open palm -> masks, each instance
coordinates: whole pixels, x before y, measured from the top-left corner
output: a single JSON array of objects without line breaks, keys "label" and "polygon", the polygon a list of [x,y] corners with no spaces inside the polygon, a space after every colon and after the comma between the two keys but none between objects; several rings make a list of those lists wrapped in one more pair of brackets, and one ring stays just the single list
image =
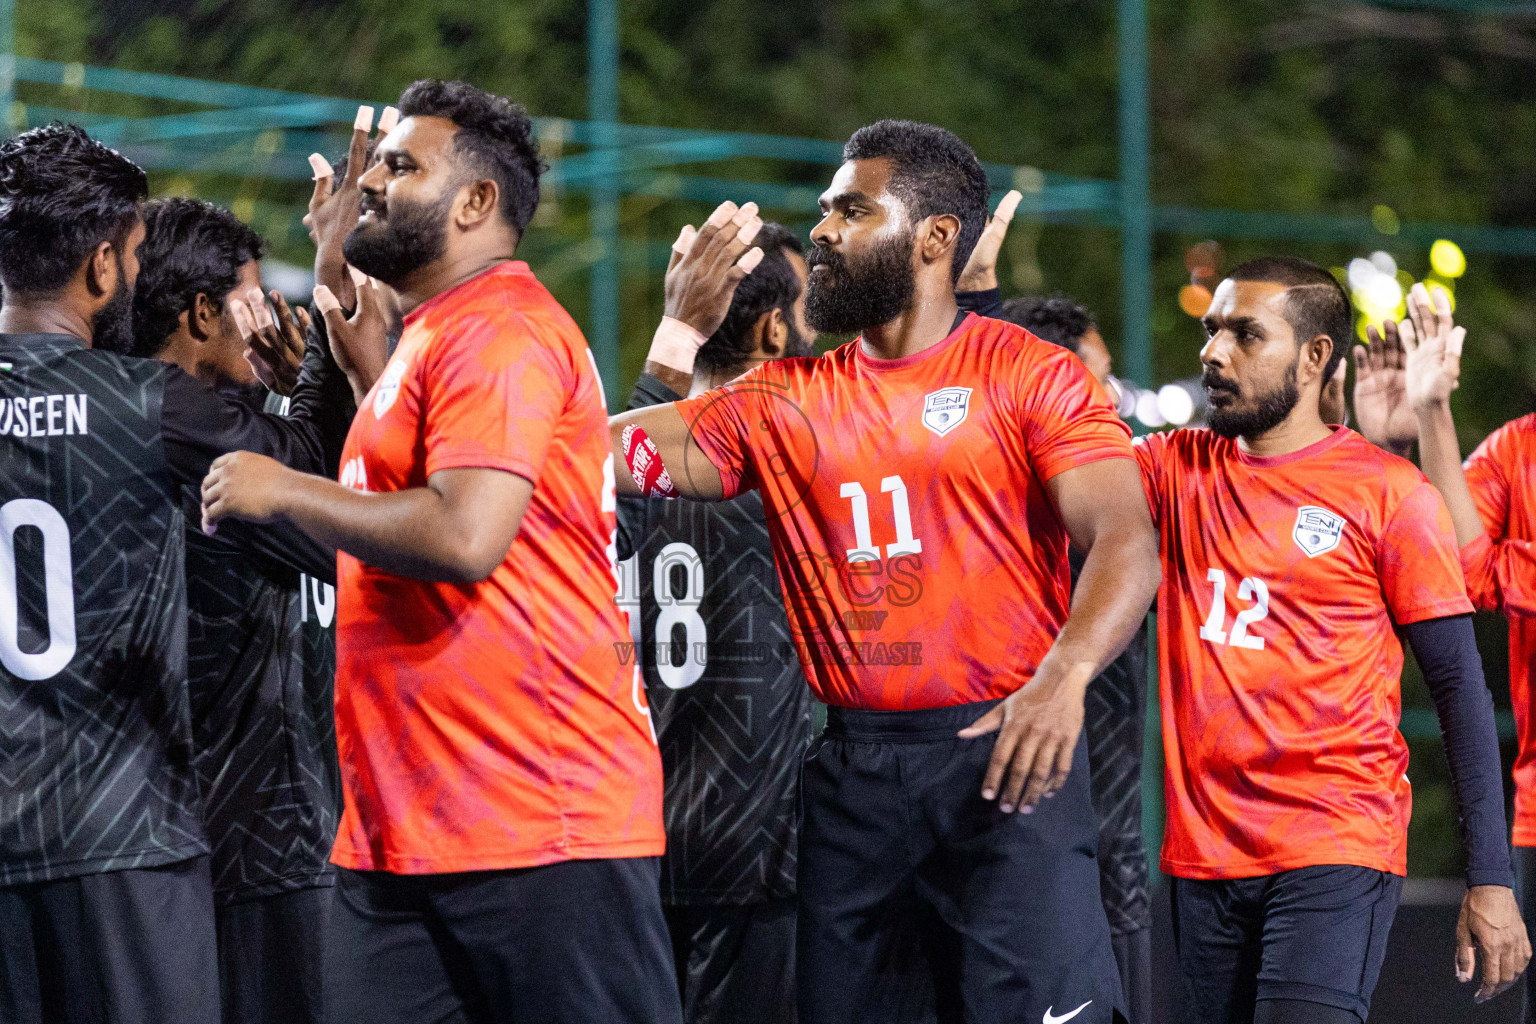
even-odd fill
[{"label": "open palm", "polygon": [[1374,327],[1368,328],[1369,346],[1355,346],[1356,382],[1354,392],[1354,411],[1361,433],[1370,441],[1385,448],[1397,450],[1407,449],[1418,437],[1418,425],[1415,411],[1408,398],[1406,383],[1406,357],[1397,323],[1387,320],[1379,331]]}]

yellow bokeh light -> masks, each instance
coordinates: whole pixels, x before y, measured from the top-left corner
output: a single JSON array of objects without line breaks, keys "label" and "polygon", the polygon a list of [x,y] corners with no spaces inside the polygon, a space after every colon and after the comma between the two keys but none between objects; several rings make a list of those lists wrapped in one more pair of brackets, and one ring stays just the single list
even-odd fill
[{"label": "yellow bokeh light", "polygon": [[1400,221],[1396,213],[1389,207],[1385,205],[1376,205],[1372,211],[1371,218],[1373,225],[1380,233],[1388,235],[1397,235],[1400,230]]},{"label": "yellow bokeh light", "polygon": [[1466,269],[1466,260],[1463,252],[1454,242],[1441,238],[1433,243],[1430,252],[1430,263],[1436,274],[1443,278],[1452,279],[1462,276]]},{"label": "yellow bokeh light", "polygon": [[1456,301],[1454,289],[1451,285],[1451,282],[1430,277],[1425,279],[1423,283],[1430,294],[1432,302],[1435,293],[1439,292],[1446,296],[1452,312],[1456,309]]}]

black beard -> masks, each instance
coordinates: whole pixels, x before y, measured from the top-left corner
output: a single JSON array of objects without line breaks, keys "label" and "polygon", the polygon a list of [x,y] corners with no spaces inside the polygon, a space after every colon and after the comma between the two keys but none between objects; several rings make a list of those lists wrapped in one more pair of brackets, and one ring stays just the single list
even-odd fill
[{"label": "black beard", "polygon": [[[347,262],[364,273],[390,286],[398,286],[413,273],[446,255],[447,216],[455,194],[449,191],[434,202],[422,205],[394,199],[383,218],[376,217],[373,223],[355,227],[344,243],[343,251]],[[379,209],[365,195],[362,210]]]},{"label": "black beard", "polygon": [[787,334],[783,358],[806,357],[815,356],[815,346],[804,338],[795,324],[790,310],[786,309],[784,313]]},{"label": "black beard", "polygon": [[91,346],[95,349],[125,355],[130,353],[134,347],[133,318],[133,294],[119,276],[116,290],[108,302],[94,314],[91,321],[92,337]]},{"label": "black beard", "polygon": [[[810,272],[806,296],[806,320],[818,333],[849,334],[890,322],[909,308],[915,288],[915,277],[912,267],[913,234],[909,231],[875,246],[855,264],[850,264],[844,255],[818,244],[805,257]],[[821,274],[815,271],[816,267],[827,267]]]},{"label": "black beard", "polygon": [[[1298,359],[1285,376],[1283,383],[1262,397],[1253,408],[1246,410],[1222,409],[1211,403],[1207,409],[1207,422],[1210,429],[1219,436],[1228,439],[1259,437],[1273,429],[1286,419],[1299,401],[1299,388],[1297,382]],[[1202,384],[1209,393],[1229,394],[1236,398],[1241,398],[1241,390],[1207,370],[1202,375]]]}]

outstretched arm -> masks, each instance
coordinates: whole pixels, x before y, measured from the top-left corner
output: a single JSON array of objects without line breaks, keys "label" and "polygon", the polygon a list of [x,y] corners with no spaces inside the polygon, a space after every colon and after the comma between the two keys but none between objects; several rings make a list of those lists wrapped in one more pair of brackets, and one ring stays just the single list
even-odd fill
[{"label": "outstretched arm", "polygon": [[983,787],[984,798],[998,798],[1000,810],[1030,812],[1039,800],[1058,791],[1067,781],[1084,715],[1084,696],[1088,683],[1125,648],[1144,618],[1162,580],[1158,545],[1136,461],[1117,458],[1098,461],[1062,472],[1049,480],[1045,486],[1075,546],[1087,556],[1073,596],[1070,616],[1032,680],[959,734],[966,739],[995,731],[999,733]]},{"label": "outstretched arm", "polygon": [[204,531],[211,533],[228,517],[256,523],[289,522],[319,543],[344,551],[372,566],[397,575],[436,582],[473,583],[486,579],[507,555],[534,490],[531,480],[500,470],[471,468],[442,470],[429,475],[426,486],[385,493],[365,493],[320,477],[292,471],[271,459],[241,451],[215,460],[202,487]]},{"label": "outstretched arm", "polygon": [[1438,290],[1433,299],[1421,283],[1410,291],[1408,302],[1410,318],[1399,326],[1398,334],[1403,356],[1405,394],[1418,419],[1421,469],[1441,493],[1452,518],[1458,546],[1465,548],[1486,532],[1463,473],[1458,439],[1449,399],[1459,383],[1460,359],[1466,331],[1453,323],[1448,297]]}]

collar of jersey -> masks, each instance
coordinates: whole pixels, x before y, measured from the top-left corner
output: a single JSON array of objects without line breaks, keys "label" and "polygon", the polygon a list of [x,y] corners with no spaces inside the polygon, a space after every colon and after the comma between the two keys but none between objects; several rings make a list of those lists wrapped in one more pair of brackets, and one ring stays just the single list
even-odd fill
[{"label": "collar of jersey", "polygon": [[936,356],[950,347],[965,333],[978,316],[973,312],[968,312],[959,324],[941,341],[925,349],[907,356],[891,359],[870,356],[864,349],[862,336],[857,340],[856,357],[865,365],[874,370],[890,370],[903,368]]},{"label": "collar of jersey", "polygon": [[487,279],[491,275],[511,273],[529,273],[529,267],[525,261],[514,260],[497,264],[449,289],[434,296],[413,310],[403,318],[403,326],[410,326],[430,311],[449,301],[459,292]]},{"label": "collar of jersey", "polygon": [[74,335],[58,333],[28,333],[6,334],[0,333],[0,347],[15,350],[35,351],[40,348],[63,349],[83,349],[87,347],[83,340]]},{"label": "collar of jersey", "polygon": [[1285,465],[1323,453],[1345,440],[1353,432],[1344,426],[1336,426],[1331,434],[1312,444],[1296,451],[1284,454],[1271,456],[1257,456],[1243,451],[1235,439],[1232,443],[1232,448],[1240,462],[1258,468],[1272,468]]}]

